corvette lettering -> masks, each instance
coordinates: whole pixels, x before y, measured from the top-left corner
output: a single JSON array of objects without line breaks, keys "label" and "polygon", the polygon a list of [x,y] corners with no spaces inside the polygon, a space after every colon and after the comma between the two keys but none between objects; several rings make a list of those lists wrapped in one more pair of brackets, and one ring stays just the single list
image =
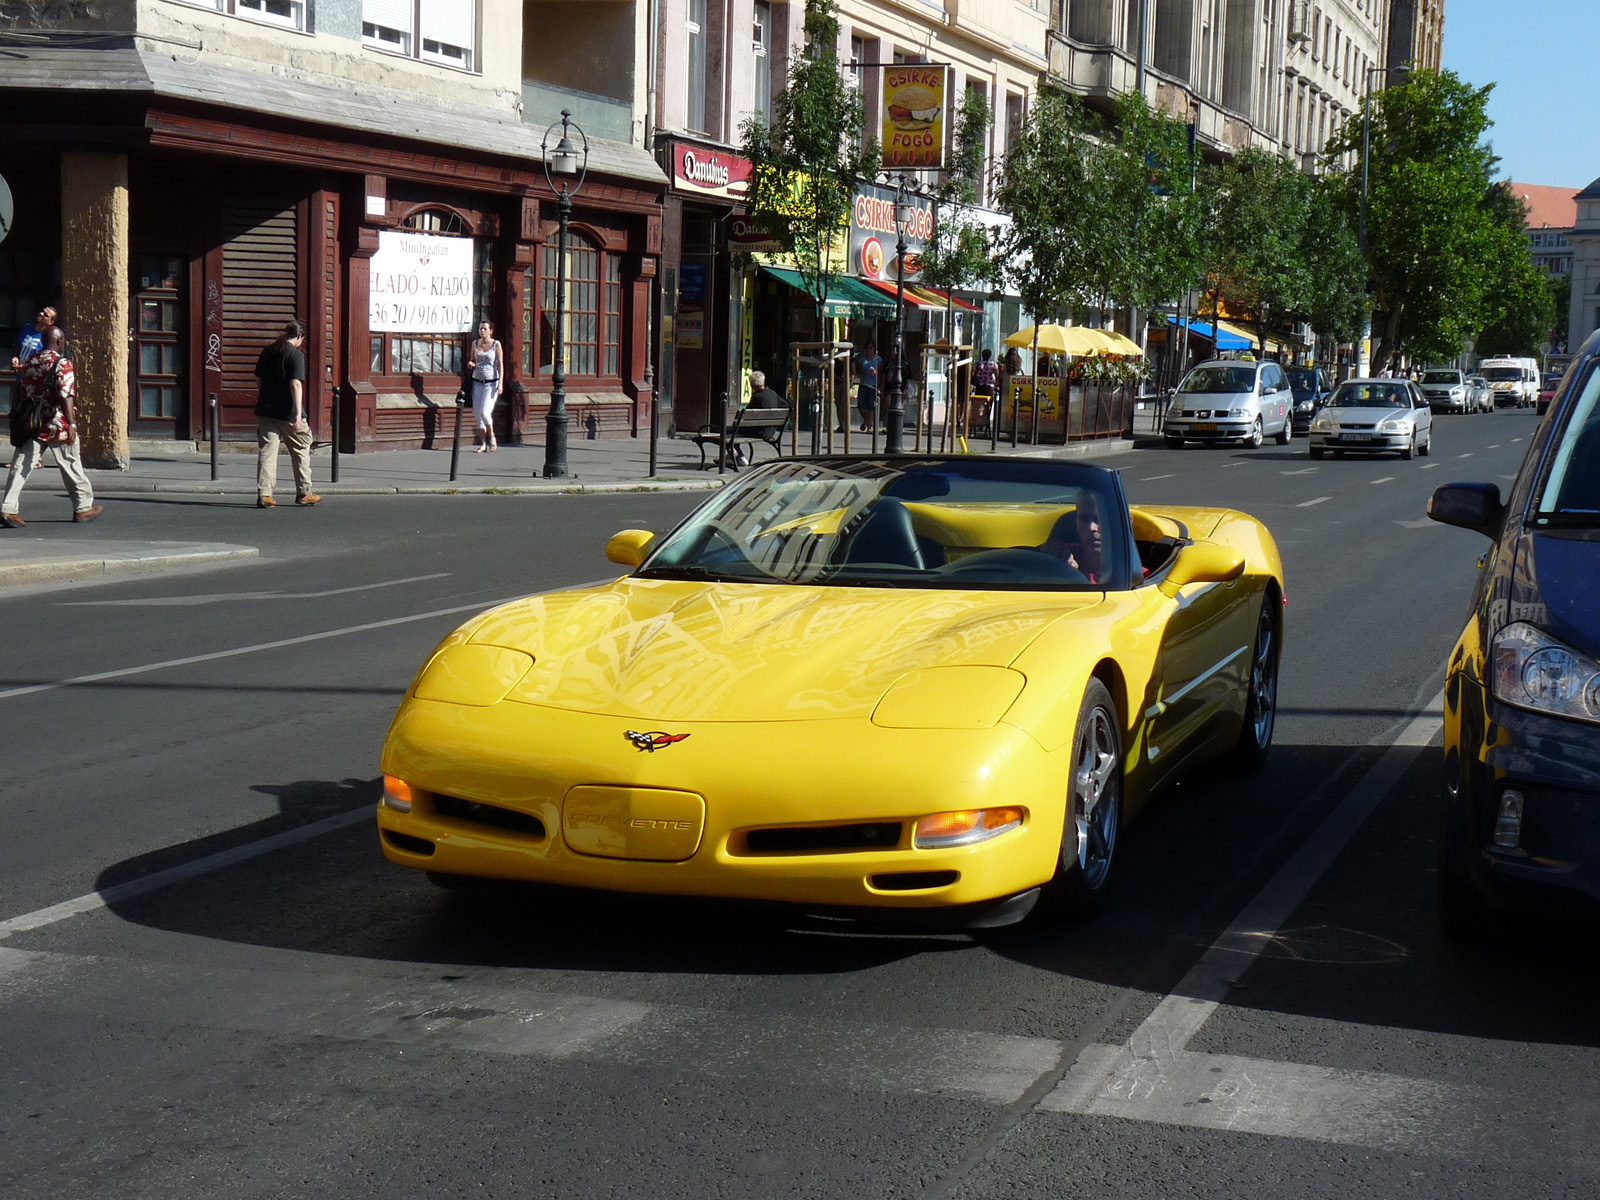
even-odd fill
[{"label": "corvette lettering", "polygon": [[659,731],[643,732],[630,730],[625,732],[627,739],[640,751],[653,752],[682,741],[691,735],[686,733],[680,734],[671,734]]},{"label": "corvette lettering", "polygon": [[573,813],[568,818],[568,824],[583,824],[607,827],[649,830],[684,831],[693,831],[696,827],[696,822],[685,820],[662,819],[591,813]]}]

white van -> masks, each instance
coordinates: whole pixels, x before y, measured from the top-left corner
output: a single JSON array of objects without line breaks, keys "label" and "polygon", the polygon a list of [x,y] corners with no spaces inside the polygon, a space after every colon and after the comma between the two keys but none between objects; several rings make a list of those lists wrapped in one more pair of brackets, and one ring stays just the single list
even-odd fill
[{"label": "white van", "polygon": [[1532,357],[1497,357],[1483,360],[1479,366],[1479,371],[1491,385],[1495,408],[1513,407],[1520,408],[1534,406],[1537,402],[1540,380],[1538,362]]}]

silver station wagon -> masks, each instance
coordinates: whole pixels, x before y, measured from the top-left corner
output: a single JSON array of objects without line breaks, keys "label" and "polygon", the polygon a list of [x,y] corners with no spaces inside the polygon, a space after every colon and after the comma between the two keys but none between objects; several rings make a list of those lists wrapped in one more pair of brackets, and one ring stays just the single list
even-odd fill
[{"label": "silver station wagon", "polygon": [[1168,446],[1179,447],[1187,441],[1236,442],[1258,448],[1267,436],[1274,436],[1280,445],[1288,445],[1293,435],[1292,415],[1293,396],[1287,376],[1279,364],[1269,361],[1258,362],[1217,360],[1198,364],[1181,381],[1162,428]]}]

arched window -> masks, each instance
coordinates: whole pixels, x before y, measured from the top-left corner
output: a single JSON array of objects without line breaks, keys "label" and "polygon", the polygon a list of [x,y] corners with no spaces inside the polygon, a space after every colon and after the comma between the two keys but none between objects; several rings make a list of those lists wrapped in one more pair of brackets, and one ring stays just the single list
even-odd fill
[{"label": "arched window", "polygon": [[[599,249],[576,234],[569,236],[566,273],[565,322],[566,372],[568,376],[618,378],[622,295],[619,256]],[[540,249],[540,288],[533,291],[533,270],[526,271],[524,297],[524,370],[530,370],[534,338],[534,295],[538,295],[537,332],[539,374],[552,375],[555,355],[554,336],[557,284],[557,249],[549,242]]]},{"label": "arched window", "polygon": [[[375,374],[461,376],[464,372],[466,345],[474,338],[479,321],[489,319],[492,276],[490,242],[483,238],[473,238],[473,314],[471,331],[462,333],[374,333],[371,338],[371,371]],[[428,208],[413,212],[401,223],[404,229],[446,236],[471,236],[471,229],[459,213],[449,209]]]}]

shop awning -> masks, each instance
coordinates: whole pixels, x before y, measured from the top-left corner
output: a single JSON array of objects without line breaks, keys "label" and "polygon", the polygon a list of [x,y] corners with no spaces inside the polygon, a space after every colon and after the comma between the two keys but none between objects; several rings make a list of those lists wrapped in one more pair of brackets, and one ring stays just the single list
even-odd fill
[{"label": "shop awning", "polygon": [[[934,287],[919,283],[906,283],[904,287],[905,301],[919,308],[942,311],[951,306],[960,310],[982,312],[981,307]],[[861,281],[893,300],[897,293],[897,283],[893,281],[869,279]]]},{"label": "shop awning", "polygon": [[[1237,351],[1252,348],[1255,343],[1253,338],[1225,322],[1220,322],[1220,330],[1216,332],[1216,350],[1221,351]],[[1178,318],[1169,316],[1167,320],[1169,325],[1181,325],[1194,335],[1209,341],[1213,338],[1213,327],[1210,322],[1195,320],[1180,321]]]},{"label": "shop awning", "polygon": [[[893,319],[894,313],[893,303],[885,303],[882,294],[849,276],[831,275],[827,277],[826,296],[823,312],[826,317],[857,319]],[[815,299],[816,294],[807,285],[800,272],[786,268],[763,266],[761,271]]]}]

